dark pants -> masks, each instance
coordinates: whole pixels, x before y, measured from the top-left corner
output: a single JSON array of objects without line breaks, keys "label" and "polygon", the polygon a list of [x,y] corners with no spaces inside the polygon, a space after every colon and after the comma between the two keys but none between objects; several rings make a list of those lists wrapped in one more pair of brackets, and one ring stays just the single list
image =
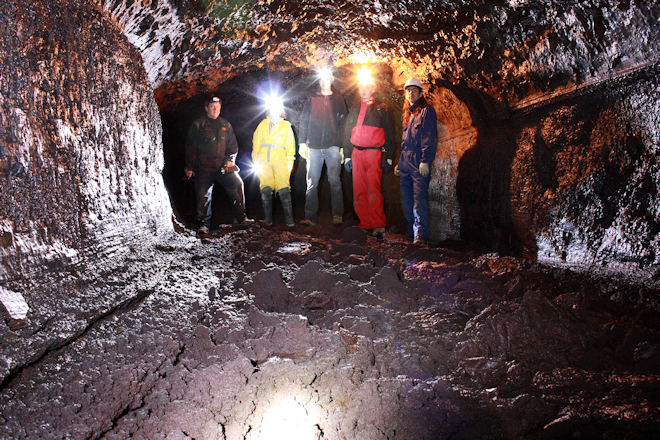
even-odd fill
[{"label": "dark pants", "polygon": [[245,209],[244,186],[242,180],[237,172],[222,173],[220,170],[210,173],[204,173],[200,172],[195,174],[195,188],[197,204],[197,219],[209,228],[212,215],[212,195],[215,182],[220,183],[227,192],[231,200],[233,217],[239,222],[245,220]]},{"label": "dark pants", "polygon": [[429,217],[428,192],[431,176],[424,177],[417,171],[410,174],[404,173],[400,173],[400,187],[402,195],[402,208],[408,224],[408,233],[414,237],[420,237],[427,241],[429,233]]}]

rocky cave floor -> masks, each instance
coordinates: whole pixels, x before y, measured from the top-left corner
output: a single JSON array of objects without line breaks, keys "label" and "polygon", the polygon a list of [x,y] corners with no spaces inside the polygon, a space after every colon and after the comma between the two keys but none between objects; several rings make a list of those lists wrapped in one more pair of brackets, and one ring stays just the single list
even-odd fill
[{"label": "rocky cave floor", "polygon": [[126,263],[100,272],[65,271],[24,289],[40,291],[26,322],[0,325],[0,344],[7,373],[0,391],[0,439],[391,439],[592,439],[656,439],[660,430],[660,303],[657,289],[606,278],[591,278],[564,269],[548,268],[529,260],[448,247],[421,247],[396,234],[368,238],[358,227],[321,227],[290,230],[258,223],[245,231],[224,227],[200,239],[185,228],[149,249],[135,246]]}]

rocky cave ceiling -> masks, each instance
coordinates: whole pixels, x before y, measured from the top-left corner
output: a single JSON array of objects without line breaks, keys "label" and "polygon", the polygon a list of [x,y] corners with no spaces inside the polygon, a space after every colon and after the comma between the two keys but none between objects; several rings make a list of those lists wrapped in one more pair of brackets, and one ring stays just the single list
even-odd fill
[{"label": "rocky cave ceiling", "polygon": [[214,91],[227,79],[259,69],[282,70],[313,67],[327,63],[337,66],[368,63],[385,64],[391,68],[393,86],[401,86],[408,76],[416,75],[433,85],[467,88],[489,100],[496,110],[522,107],[657,63],[658,57],[654,37],[659,31],[657,3],[644,1],[534,1],[518,0],[496,1],[306,1],[136,0],[105,0],[102,5],[141,53],[159,105],[163,108],[207,90]]}]

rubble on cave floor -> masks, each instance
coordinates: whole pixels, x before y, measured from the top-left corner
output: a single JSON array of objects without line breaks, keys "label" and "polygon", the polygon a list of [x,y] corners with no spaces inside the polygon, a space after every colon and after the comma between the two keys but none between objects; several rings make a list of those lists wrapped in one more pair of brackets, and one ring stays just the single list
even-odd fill
[{"label": "rubble on cave floor", "polygon": [[[87,307],[98,316],[85,316],[85,310],[60,310],[61,317],[35,308],[22,329],[1,328],[3,361],[14,368],[4,378],[0,399],[0,438],[147,439],[269,439],[279,430],[297,433],[299,439],[616,438],[655,438],[660,429],[660,326],[657,289],[604,279],[591,279],[563,269],[548,268],[528,260],[444,247],[420,247],[393,233],[381,238],[368,237],[357,228],[287,230],[256,225],[247,230],[222,229],[201,238],[183,232],[136,256],[134,262],[78,287],[81,296],[91,298],[132,292],[120,308]],[[21,343],[39,353],[21,365],[10,345]],[[49,296],[70,295],[71,274],[52,286]],[[70,333],[69,339],[57,339],[55,334],[86,320],[92,324]],[[30,320],[43,319],[38,329]]]}]

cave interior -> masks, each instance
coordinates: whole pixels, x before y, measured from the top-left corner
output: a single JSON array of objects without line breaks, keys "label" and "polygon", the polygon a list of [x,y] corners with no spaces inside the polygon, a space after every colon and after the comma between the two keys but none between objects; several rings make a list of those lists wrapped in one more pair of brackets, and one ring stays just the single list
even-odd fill
[{"label": "cave interior", "polygon": [[[648,1],[424,0],[329,1],[303,0],[0,0],[0,412],[0,439],[335,439],[656,439],[660,433],[660,119],[660,5]],[[424,83],[424,96],[437,112],[438,144],[429,191],[430,243],[416,246],[407,235],[398,177],[391,172],[382,175],[387,232],[378,238],[361,231],[353,206],[353,176],[343,169],[344,224],[333,226],[328,180],[319,181],[319,225],[286,227],[281,206],[275,203],[275,224],[265,225],[257,179],[251,168],[252,135],[265,114],[262,96],[273,91],[281,95],[295,135],[305,99],[318,89],[318,68],[331,65],[335,78],[333,86],[350,108],[358,103],[356,72],[367,65],[376,81],[375,97],[393,110],[398,161],[402,133],[403,83],[412,76]],[[259,221],[247,228],[233,228],[229,196],[215,185],[211,232],[197,235],[193,182],[184,176],[186,135],[210,94],[222,97],[222,114],[236,132],[248,216]],[[296,223],[304,218],[307,162],[297,154],[290,180]]]}]

